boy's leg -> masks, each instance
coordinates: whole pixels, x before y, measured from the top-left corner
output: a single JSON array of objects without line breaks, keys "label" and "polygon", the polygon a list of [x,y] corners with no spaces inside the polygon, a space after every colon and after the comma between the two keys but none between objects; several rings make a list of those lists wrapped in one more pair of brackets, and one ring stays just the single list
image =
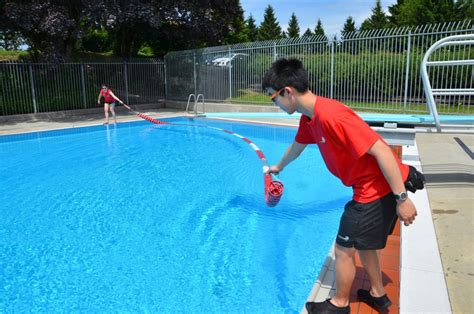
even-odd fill
[{"label": "boy's leg", "polygon": [[114,109],[115,108],[115,104],[111,104],[110,106],[110,110],[112,114],[113,120],[114,118],[114,122],[115,124],[117,123],[116,116]]},{"label": "boy's leg", "polygon": [[356,273],[356,267],[354,261],[355,248],[349,248],[341,246],[336,243],[335,247],[336,259],[336,294],[331,301],[334,305],[341,307],[349,305],[349,300],[351,287]]},{"label": "boy's leg", "polygon": [[359,255],[362,263],[369,277],[371,285],[371,295],[376,297],[380,297],[386,294],[383,286],[381,268],[380,269],[379,252],[376,250],[359,250]]},{"label": "boy's leg", "polygon": [[109,115],[108,111],[109,109],[109,105],[108,103],[104,103],[104,109],[105,119],[105,123],[108,124],[109,120]]}]

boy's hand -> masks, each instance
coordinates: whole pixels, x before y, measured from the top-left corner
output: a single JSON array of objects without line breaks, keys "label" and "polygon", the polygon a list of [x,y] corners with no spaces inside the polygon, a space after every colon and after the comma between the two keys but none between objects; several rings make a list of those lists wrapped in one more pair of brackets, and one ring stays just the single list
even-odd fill
[{"label": "boy's hand", "polygon": [[415,207],[411,200],[409,198],[402,202],[397,202],[396,211],[397,209],[397,214],[400,219],[404,224],[406,226],[408,226],[413,223],[414,220],[417,215],[417,212]]},{"label": "boy's hand", "polygon": [[273,174],[271,173],[275,174],[279,174],[279,172],[283,170],[284,169],[282,169],[277,165],[273,165],[268,168],[268,170],[264,173]]}]

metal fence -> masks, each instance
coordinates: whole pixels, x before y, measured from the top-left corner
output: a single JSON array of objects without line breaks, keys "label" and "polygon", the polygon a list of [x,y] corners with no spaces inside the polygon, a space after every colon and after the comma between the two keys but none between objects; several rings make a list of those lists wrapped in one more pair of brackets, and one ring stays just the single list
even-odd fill
[{"label": "metal fence", "polygon": [[[131,104],[153,103],[163,99],[187,101],[189,94],[203,94],[206,101],[234,103],[269,104],[269,98],[262,94],[261,81],[265,72],[276,59],[283,57],[294,57],[302,60],[309,73],[310,89],[317,94],[337,99],[354,108],[385,112],[428,113],[420,73],[421,61],[426,50],[436,41],[447,36],[474,33],[474,27],[471,20],[461,22],[429,25],[412,28],[394,28],[362,32],[347,33],[340,40],[329,40],[323,36],[248,43],[195,50],[174,52],[167,54],[164,62],[126,62],[45,64],[37,63],[0,63],[0,115],[32,113],[97,107],[97,97],[101,83],[108,83],[118,96]],[[437,67],[429,73],[433,88],[473,88],[474,69],[472,65]],[[436,101],[439,113],[473,113],[471,95],[438,96]],[[474,59],[474,49],[469,45],[443,48],[437,51],[431,60],[451,60]]]},{"label": "metal fence", "polygon": [[[265,72],[276,59],[283,57],[294,57],[302,60],[309,73],[310,89],[319,95],[337,99],[355,108],[387,112],[403,112],[424,113],[428,111],[420,74],[421,61],[426,50],[436,41],[450,35],[474,33],[474,28],[471,20],[461,22],[429,25],[412,28],[393,28],[363,32],[346,33],[340,40],[329,40],[323,36],[249,43],[169,53],[166,57],[167,98],[185,100],[190,93],[203,94],[206,100],[233,103],[269,103],[268,97],[262,94],[261,80]],[[437,88],[473,88],[473,66],[457,66],[455,67],[439,67],[430,73],[430,78]],[[471,96],[440,96],[437,102],[441,113],[473,113]],[[440,50],[433,58],[437,60],[474,59],[474,50],[468,45]]]},{"label": "metal fence", "polygon": [[108,84],[118,97],[130,104],[147,104],[154,103],[165,98],[165,80],[164,63],[160,62],[122,62],[120,63],[62,63],[58,64],[36,63],[0,63],[0,115],[20,114],[57,111],[101,107],[97,103],[98,95],[102,84]]}]

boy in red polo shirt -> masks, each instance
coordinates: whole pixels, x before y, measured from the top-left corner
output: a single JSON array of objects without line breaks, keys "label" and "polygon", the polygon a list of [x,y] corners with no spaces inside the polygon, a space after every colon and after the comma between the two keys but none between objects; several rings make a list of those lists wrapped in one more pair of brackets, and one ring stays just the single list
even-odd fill
[{"label": "boy in red polo shirt", "polygon": [[414,205],[407,195],[406,186],[411,191],[423,188],[423,176],[412,167],[402,164],[382,138],[348,107],[337,101],[315,95],[308,88],[308,75],[301,62],[295,59],[280,59],[274,63],[264,76],[262,86],[276,105],[289,114],[296,112],[302,113],[297,134],[294,141],[288,148],[280,161],[268,169],[272,173],[279,173],[291,162],[298,157],[308,144],[317,144],[328,170],[346,185],[353,187],[353,199],[346,204],[340,223],[335,245],[336,261],[336,296],[323,302],[306,302],[306,308],[309,313],[350,313],[349,297],[356,270],[353,257],[357,250],[371,282],[371,290],[358,289],[358,298],[382,309],[390,307],[391,303],[384,290],[379,259],[377,251],[385,247],[388,235],[393,231],[397,216],[407,226],[413,222],[417,213]]}]

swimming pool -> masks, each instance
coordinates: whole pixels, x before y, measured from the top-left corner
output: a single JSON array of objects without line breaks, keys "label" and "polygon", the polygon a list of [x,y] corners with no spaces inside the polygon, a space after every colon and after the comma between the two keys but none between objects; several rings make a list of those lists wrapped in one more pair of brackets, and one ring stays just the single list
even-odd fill
[{"label": "swimming pool", "polygon": [[316,148],[312,147],[282,173],[280,178],[285,183],[285,193],[277,208],[268,208],[263,201],[263,183],[260,160],[246,143],[231,135],[211,129],[194,127],[198,123],[227,129],[248,137],[260,147],[271,164],[277,162],[294,136],[295,129],[182,118],[168,120],[190,125],[179,127],[138,122],[6,136],[0,136],[0,190],[0,239],[0,309],[11,311],[104,311],[110,310],[176,312],[297,312],[301,309],[333,241],[342,209],[352,193],[327,171]]}]

